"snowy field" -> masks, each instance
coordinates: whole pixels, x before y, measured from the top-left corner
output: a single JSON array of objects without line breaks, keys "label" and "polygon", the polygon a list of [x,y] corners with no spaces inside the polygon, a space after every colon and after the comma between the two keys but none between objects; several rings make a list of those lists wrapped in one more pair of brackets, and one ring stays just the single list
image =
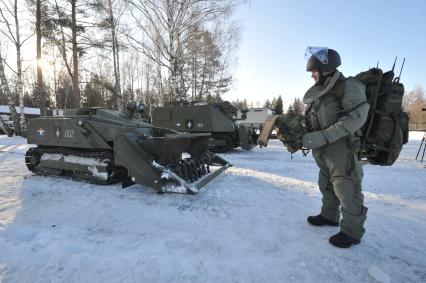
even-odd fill
[{"label": "snowy field", "polygon": [[0,136],[0,282],[256,282],[426,282],[426,162],[414,161],[423,133],[414,132],[396,164],[391,167],[365,166],[364,193],[369,210],[365,235],[361,244],[346,250],[333,247],[328,242],[329,237],[338,232],[338,227],[314,227],[307,224],[305,217],[319,213],[321,197],[316,184],[318,170],[311,156],[304,157],[298,152],[292,160],[279,141],[271,141],[267,148],[256,148],[249,152],[235,150],[223,156],[234,165],[195,196],[171,194],[158,195],[150,189],[135,185],[123,190],[119,184],[106,186],[94,185],[49,177],[34,176],[26,169],[23,156],[28,147],[24,139]]}]

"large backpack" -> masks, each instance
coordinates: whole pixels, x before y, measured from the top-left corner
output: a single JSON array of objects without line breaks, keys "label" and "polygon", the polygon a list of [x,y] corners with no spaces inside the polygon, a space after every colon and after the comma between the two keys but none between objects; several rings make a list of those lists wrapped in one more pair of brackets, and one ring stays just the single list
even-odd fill
[{"label": "large backpack", "polygon": [[395,162],[399,155],[403,145],[408,142],[408,128],[409,118],[407,113],[402,110],[402,101],[404,93],[404,88],[403,84],[399,82],[399,77],[395,77],[393,70],[384,73],[380,68],[373,68],[354,76],[366,85],[366,95],[370,108],[367,120],[362,129],[360,158],[367,159],[370,163],[378,165],[391,165]]}]

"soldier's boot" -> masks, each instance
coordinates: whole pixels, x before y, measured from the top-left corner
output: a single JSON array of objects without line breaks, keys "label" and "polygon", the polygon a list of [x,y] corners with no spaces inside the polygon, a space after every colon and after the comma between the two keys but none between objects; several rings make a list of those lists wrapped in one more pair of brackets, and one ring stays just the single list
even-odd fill
[{"label": "soldier's boot", "polygon": [[348,248],[352,246],[352,245],[356,245],[360,243],[360,240],[354,238],[340,231],[340,232],[336,234],[329,238],[329,242],[334,246],[340,248]]},{"label": "soldier's boot", "polygon": [[332,226],[339,226],[339,223],[327,219],[320,214],[319,215],[313,216],[309,216],[307,219],[308,223],[315,226],[327,226],[325,225]]}]

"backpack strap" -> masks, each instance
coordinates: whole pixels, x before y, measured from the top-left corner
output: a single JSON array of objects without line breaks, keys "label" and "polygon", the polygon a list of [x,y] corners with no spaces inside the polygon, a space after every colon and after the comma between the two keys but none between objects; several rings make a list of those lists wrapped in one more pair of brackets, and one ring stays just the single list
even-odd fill
[{"label": "backpack strap", "polygon": [[[340,106],[342,105],[342,103],[344,95],[345,85],[347,78],[346,78],[342,75],[341,75],[335,85],[334,93]],[[342,109],[338,115],[338,119],[340,119],[343,115],[347,113],[342,106]]]},{"label": "backpack strap", "polygon": [[344,93],[345,85],[347,78],[345,78],[342,74],[341,76],[337,82],[336,81],[335,88],[335,92],[337,99],[338,97],[339,104],[341,104],[343,99]]},{"label": "backpack strap", "polygon": [[[348,78],[343,78],[345,79],[339,79],[336,83],[336,88],[335,90],[336,96],[338,99],[340,106],[342,103],[344,94],[345,86],[346,82]],[[349,113],[355,110],[365,104],[368,103],[367,100],[364,101],[356,105],[348,110],[344,111],[342,111],[342,115],[344,112],[344,114]]]}]

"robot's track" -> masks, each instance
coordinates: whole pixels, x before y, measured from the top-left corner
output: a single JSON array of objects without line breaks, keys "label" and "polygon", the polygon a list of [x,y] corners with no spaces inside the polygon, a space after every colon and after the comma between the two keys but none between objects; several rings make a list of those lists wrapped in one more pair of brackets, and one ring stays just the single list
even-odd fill
[{"label": "robot's track", "polygon": [[[37,175],[54,176],[69,179],[75,179],[89,183],[98,184],[111,184],[122,180],[121,176],[127,173],[125,169],[121,167],[114,166],[114,156],[112,152],[104,151],[100,152],[94,151],[81,151],[65,148],[42,148],[39,147],[35,148],[31,148],[26,152],[25,161],[28,169]],[[43,154],[53,154],[66,157],[83,158],[87,161],[91,159],[95,162],[102,161],[103,165],[102,168],[103,178],[99,178],[99,174],[95,174],[88,169],[84,170],[84,166],[79,166],[76,163],[76,168],[70,169],[69,163],[61,169],[60,162],[62,161],[57,161],[55,167],[46,166],[41,163],[41,161]]]},{"label": "robot's track", "polygon": [[216,140],[221,141],[225,144],[220,146],[219,145],[209,146],[209,150],[214,153],[225,153],[233,149],[234,147],[234,145],[231,136],[230,136],[226,134],[212,134],[212,138]]}]

